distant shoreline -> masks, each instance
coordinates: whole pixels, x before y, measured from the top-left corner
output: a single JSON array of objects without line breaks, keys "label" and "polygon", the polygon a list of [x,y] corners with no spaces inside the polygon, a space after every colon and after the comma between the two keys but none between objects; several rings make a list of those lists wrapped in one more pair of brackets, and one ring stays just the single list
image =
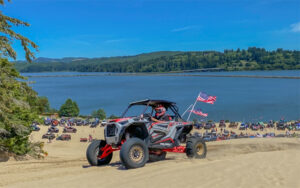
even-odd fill
[{"label": "distant shoreline", "polygon": [[175,74],[172,72],[170,73],[115,73],[95,74],[84,74],[64,75],[33,75],[25,76],[29,78],[38,77],[79,77],[98,76],[174,76],[179,77],[177,76],[186,77],[224,77],[243,78],[258,78],[277,79],[300,79],[300,76],[274,76],[254,75],[219,75],[213,74],[207,75],[203,75],[197,74],[199,75],[193,74]]}]

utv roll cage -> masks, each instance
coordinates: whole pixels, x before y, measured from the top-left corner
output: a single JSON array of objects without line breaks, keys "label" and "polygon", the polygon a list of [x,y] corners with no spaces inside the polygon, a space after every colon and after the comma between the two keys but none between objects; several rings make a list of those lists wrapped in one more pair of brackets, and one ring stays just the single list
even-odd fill
[{"label": "utv roll cage", "polygon": [[173,102],[165,100],[158,100],[146,99],[144,100],[138,101],[130,103],[126,110],[123,113],[121,117],[124,117],[127,112],[132,106],[139,105],[144,105],[146,106],[142,114],[144,114],[149,106],[153,108],[160,104],[164,106],[167,109],[165,110],[171,109],[171,110],[175,115],[178,118],[182,119],[182,118],[178,112],[178,107],[177,107],[175,102]]}]

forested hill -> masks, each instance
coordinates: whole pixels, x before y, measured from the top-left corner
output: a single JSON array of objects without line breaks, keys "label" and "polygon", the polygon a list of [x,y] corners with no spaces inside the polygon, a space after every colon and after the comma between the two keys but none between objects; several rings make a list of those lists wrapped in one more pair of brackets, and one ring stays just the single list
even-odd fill
[{"label": "forested hill", "polygon": [[272,51],[267,51],[262,48],[251,47],[246,50],[224,50],[224,52],[210,51],[173,52],[169,51],[165,51],[141,54],[134,56],[111,57],[103,58],[68,58],[68,61],[64,60],[67,58],[53,60],[49,59],[49,62],[45,62],[44,58],[42,63],[40,62],[29,63],[21,62],[16,62],[15,65],[20,72],[47,72],[66,71],[89,72],[163,72],[189,70],[207,68],[221,68],[227,70],[275,70],[300,69],[300,51],[294,51],[279,49]]}]

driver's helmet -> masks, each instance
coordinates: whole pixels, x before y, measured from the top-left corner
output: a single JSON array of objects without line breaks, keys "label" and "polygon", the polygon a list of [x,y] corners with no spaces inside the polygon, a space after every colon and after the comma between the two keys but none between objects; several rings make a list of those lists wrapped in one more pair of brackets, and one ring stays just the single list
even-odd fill
[{"label": "driver's helmet", "polygon": [[166,112],[166,108],[161,105],[158,105],[155,109],[156,114],[155,115],[156,117],[160,117],[164,115]]}]

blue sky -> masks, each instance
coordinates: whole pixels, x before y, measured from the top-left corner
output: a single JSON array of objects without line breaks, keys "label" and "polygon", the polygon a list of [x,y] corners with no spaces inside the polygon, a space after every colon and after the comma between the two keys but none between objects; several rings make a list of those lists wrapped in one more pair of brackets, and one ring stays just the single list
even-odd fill
[{"label": "blue sky", "polygon": [[[126,55],[131,55],[148,52],[166,50],[179,51],[213,50],[222,51],[226,49],[247,48],[251,46],[263,47],[269,50],[280,48],[300,50],[300,0],[14,0],[0,9],[7,15],[21,19],[30,23],[30,28],[18,28],[17,31],[30,38],[39,45],[39,51],[35,56],[56,58],[65,57],[96,57]],[[15,45],[18,55],[18,59],[24,59],[24,55],[19,45]]]}]

